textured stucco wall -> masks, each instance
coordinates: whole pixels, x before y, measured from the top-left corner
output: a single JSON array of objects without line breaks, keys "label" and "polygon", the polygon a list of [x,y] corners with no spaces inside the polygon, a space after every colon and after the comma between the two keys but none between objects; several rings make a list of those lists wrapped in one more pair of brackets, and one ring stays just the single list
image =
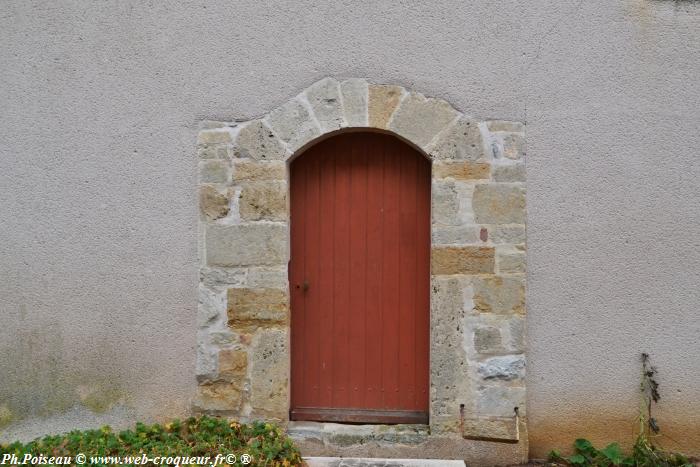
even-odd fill
[{"label": "textured stucco wall", "polygon": [[4,2],[0,14],[0,270],[0,403],[16,415],[0,438],[30,437],[45,431],[183,414],[194,389],[197,282],[196,132],[200,119],[248,119],[264,114],[323,76],[365,77],[375,82],[396,83],[443,99],[478,119],[526,120],[528,136],[528,386],[531,451],[535,457],[582,434],[603,441],[633,434],[639,351],[649,351],[659,367],[663,398],[657,418],[670,439],[664,444],[700,454],[700,289],[700,130],[700,55],[700,6],[699,2],[650,0],[450,2],[311,2],[291,0],[282,2]]}]

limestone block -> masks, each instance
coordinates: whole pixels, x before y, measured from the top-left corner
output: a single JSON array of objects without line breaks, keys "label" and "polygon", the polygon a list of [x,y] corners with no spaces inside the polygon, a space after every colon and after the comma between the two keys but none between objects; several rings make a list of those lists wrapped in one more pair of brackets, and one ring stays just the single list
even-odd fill
[{"label": "limestone block", "polygon": [[340,86],[343,104],[345,119],[349,127],[366,127],[368,124],[368,83],[362,79],[349,79],[342,82]]},{"label": "limestone block", "polygon": [[435,224],[432,229],[432,240],[433,244],[442,245],[461,245],[480,242],[480,227],[472,225],[460,226],[446,226]]},{"label": "limestone block", "polygon": [[466,352],[462,343],[464,339],[463,322],[465,312],[464,307],[465,290],[469,289],[469,279],[463,276],[438,276],[431,279],[431,303],[432,313],[430,364],[431,372],[431,428],[437,419],[444,417],[445,424],[440,423],[445,431],[458,431],[458,427],[451,422],[459,419],[459,401],[470,398],[469,381],[467,377],[467,359]]},{"label": "limestone block", "polygon": [[240,342],[239,335],[228,330],[221,331],[209,331],[209,339],[212,344],[220,346],[227,346],[236,344]]},{"label": "limestone block", "polygon": [[525,349],[525,319],[517,317],[511,317],[508,321],[508,329],[509,333],[508,346],[509,350],[516,352],[523,352]]},{"label": "limestone block", "polygon": [[202,410],[209,411],[236,411],[240,408],[241,400],[241,392],[239,386],[235,383],[223,381],[214,381],[200,384],[198,388],[198,394],[195,401],[195,406]]},{"label": "limestone block", "polygon": [[489,179],[491,168],[489,163],[482,162],[462,161],[456,162],[435,162],[433,165],[433,178],[450,178],[458,180]]},{"label": "limestone block", "polygon": [[232,288],[228,290],[228,321],[230,326],[237,327],[249,325],[266,323],[270,324],[284,324],[287,320],[289,300],[287,290],[266,288]]},{"label": "limestone block", "polygon": [[232,143],[232,128],[225,127],[223,128],[206,129],[199,132],[197,142],[199,144],[211,144]]},{"label": "limestone block", "polygon": [[479,277],[475,277],[472,283],[474,296],[473,297],[474,309],[479,312],[486,313],[504,314],[515,313],[524,314],[525,310],[525,289],[523,276],[483,276]]},{"label": "limestone block", "polygon": [[249,268],[247,282],[249,287],[258,288],[268,288],[287,289],[288,285],[288,270],[287,266],[273,268],[267,267],[255,267]]},{"label": "limestone block", "polygon": [[222,316],[225,310],[225,296],[210,289],[200,284],[199,289],[198,312],[198,326],[203,327],[208,326]]},{"label": "limestone block", "polygon": [[261,120],[254,120],[245,124],[239,131],[233,146],[233,156],[236,158],[248,158],[259,161],[285,160],[288,156],[288,152],[283,142],[279,140],[273,131]]},{"label": "limestone block", "polygon": [[526,241],[526,230],[524,225],[494,225],[488,227],[489,234],[491,241],[495,244],[524,244]]},{"label": "limestone block", "polygon": [[405,92],[403,88],[399,86],[373,85],[369,85],[368,90],[368,114],[369,126],[374,128],[387,129],[389,124],[389,120],[397,107],[402,97]]},{"label": "limestone block", "polygon": [[525,191],[523,187],[518,185],[502,184],[488,183],[490,184],[479,184],[474,187],[472,202],[472,206],[476,222],[480,224],[506,224],[511,223],[520,224],[524,224],[526,219],[525,210]]},{"label": "limestone block", "polygon": [[520,122],[495,120],[486,122],[489,131],[494,132],[524,132],[524,125]]},{"label": "limestone block", "polygon": [[202,185],[199,189],[199,200],[200,212],[203,218],[210,221],[225,217],[229,212],[229,199],[227,194],[222,193],[213,187],[208,185]]},{"label": "limestone block", "polygon": [[205,237],[207,265],[212,266],[239,266],[262,265],[282,265],[288,261],[288,226],[280,224],[254,224],[250,225],[207,225]]},{"label": "limestone block", "polygon": [[461,224],[459,217],[461,201],[454,182],[452,181],[433,181],[432,186],[432,195],[431,199],[432,209],[432,222],[443,225],[457,225]]},{"label": "limestone block", "polygon": [[246,280],[247,269],[243,268],[216,268],[202,267],[200,270],[200,282],[207,287],[226,286],[240,286],[245,284]]},{"label": "limestone block", "polygon": [[216,354],[207,347],[205,334],[201,333],[198,336],[196,363],[196,376],[205,378],[215,376],[217,365],[216,358]]},{"label": "limestone block", "polygon": [[492,156],[496,161],[501,160],[521,160],[525,158],[526,154],[526,148],[524,135],[521,133],[505,133],[497,132],[490,134],[490,147],[492,154]]},{"label": "limestone block", "polygon": [[491,354],[503,351],[502,338],[500,330],[498,328],[491,326],[485,326],[481,327],[477,327],[474,331],[474,347],[477,352],[483,354]]},{"label": "limestone block", "polygon": [[526,179],[525,163],[515,163],[513,164],[496,164],[491,167],[492,176],[492,180],[499,182],[524,182]]},{"label": "limestone block", "polygon": [[482,386],[478,388],[476,395],[476,413],[481,416],[503,417],[514,418],[515,414],[515,408],[518,408],[518,415],[522,416],[526,415],[525,405],[526,393],[524,387],[512,387],[500,385],[498,386]]},{"label": "limestone block", "polygon": [[427,149],[433,160],[456,161],[460,160],[469,161],[486,161],[486,156],[484,152],[484,146],[481,132],[479,128],[478,122],[463,116],[458,119],[455,123],[440,134]]},{"label": "limestone block", "polygon": [[390,129],[420,147],[425,148],[441,130],[443,130],[458,116],[458,112],[442,99],[428,98],[418,93],[409,93],[400,103],[389,124]]},{"label": "limestone block", "polygon": [[464,420],[463,429],[463,436],[468,439],[487,440],[495,440],[517,442],[519,439],[519,425],[517,417],[469,417]]},{"label": "limestone block", "polygon": [[267,120],[273,131],[281,140],[285,141],[292,152],[297,150],[320,135],[321,131],[313,118],[307,109],[299,99],[295,98],[284,104],[270,113]]},{"label": "limestone block", "polygon": [[251,383],[250,402],[253,417],[283,420],[287,419],[288,415],[289,346],[287,329],[276,328],[278,329],[259,329],[253,338],[250,351],[251,359],[250,379]]},{"label": "limestone block", "polygon": [[321,128],[322,133],[325,133],[337,130],[348,125],[344,118],[339,83],[334,79],[330,78],[326,78],[315,83],[305,91],[305,95]]},{"label": "limestone block", "polygon": [[242,383],[243,379],[246,377],[248,361],[248,357],[246,352],[242,350],[224,349],[219,352],[218,360],[219,366],[218,377],[226,381]]},{"label": "limestone block", "polygon": [[286,180],[287,176],[286,163],[282,161],[264,161],[244,159],[242,160],[234,160],[232,170],[232,179],[234,182],[253,181]]},{"label": "limestone block", "polygon": [[240,194],[239,201],[239,210],[241,219],[245,221],[256,221],[261,220],[282,221],[288,219],[287,198],[287,186],[286,182],[265,182],[263,183],[251,183],[244,186]]},{"label": "limestone block", "polygon": [[229,146],[224,144],[206,144],[202,145],[199,145],[197,149],[199,159],[228,159],[230,154],[229,150],[230,150]]},{"label": "limestone block", "polygon": [[226,160],[221,160],[216,159],[212,160],[203,160],[199,162],[199,183],[228,183],[230,176],[230,163]]},{"label": "limestone block", "polygon": [[526,254],[523,246],[504,246],[506,245],[496,247],[496,261],[498,273],[524,273],[526,269]]},{"label": "limestone block", "polygon": [[493,273],[495,265],[494,254],[494,249],[490,247],[474,246],[445,247],[440,246],[432,248],[431,266],[432,274],[437,275],[464,274],[486,274]]},{"label": "limestone block", "polygon": [[508,356],[492,357],[478,364],[478,374],[485,380],[500,380],[509,381],[519,379],[523,379],[525,374],[525,358],[521,355],[506,355]]}]

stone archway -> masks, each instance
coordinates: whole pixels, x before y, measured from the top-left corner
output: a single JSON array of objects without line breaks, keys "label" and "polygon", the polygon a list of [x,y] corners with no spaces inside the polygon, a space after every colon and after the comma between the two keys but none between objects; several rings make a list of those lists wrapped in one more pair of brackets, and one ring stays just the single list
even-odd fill
[{"label": "stone archway", "polygon": [[431,340],[430,373],[430,436],[454,440],[457,451],[487,450],[481,441],[467,441],[463,438],[515,443],[506,457],[514,462],[527,458],[524,325],[525,309],[525,157],[523,124],[505,121],[476,121],[444,102],[398,86],[371,84],[362,79],[337,80],[326,77],[260,119],[244,122],[207,124],[198,136],[200,221],[199,225],[200,285],[196,409],[249,419],[262,418],[289,421],[289,286],[287,276],[289,252],[288,161],[321,138],[354,128],[370,128],[394,134],[428,155],[432,162]]}]

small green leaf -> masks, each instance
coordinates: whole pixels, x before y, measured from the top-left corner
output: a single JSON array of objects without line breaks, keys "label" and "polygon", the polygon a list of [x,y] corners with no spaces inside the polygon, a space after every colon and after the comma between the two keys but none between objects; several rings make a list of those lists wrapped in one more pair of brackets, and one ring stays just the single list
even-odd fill
[{"label": "small green leaf", "polygon": [[571,464],[578,465],[585,465],[587,461],[587,460],[583,455],[579,454],[576,454],[569,457],[568,460]]},{"label": "small green leaf", "polygon": [[623,459],[623,454],[620,447],[618,443],[611,443],[600,451],[605,457],[611,461],[613,465],[620,465]]}]

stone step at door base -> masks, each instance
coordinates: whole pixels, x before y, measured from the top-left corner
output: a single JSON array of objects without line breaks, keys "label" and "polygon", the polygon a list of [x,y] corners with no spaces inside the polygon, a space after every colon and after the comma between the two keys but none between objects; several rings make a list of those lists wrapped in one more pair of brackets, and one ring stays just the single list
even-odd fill
[{"label": "stone step at door base", "polygon": [[465,467],[464,461],[460,460],[420,459],[400,459],[366,458],[317,457],[303,457],[308,467],[383,467],[387,466],[418,467]]}]

